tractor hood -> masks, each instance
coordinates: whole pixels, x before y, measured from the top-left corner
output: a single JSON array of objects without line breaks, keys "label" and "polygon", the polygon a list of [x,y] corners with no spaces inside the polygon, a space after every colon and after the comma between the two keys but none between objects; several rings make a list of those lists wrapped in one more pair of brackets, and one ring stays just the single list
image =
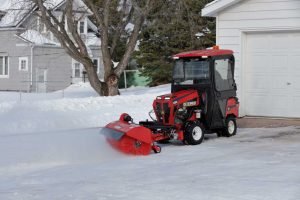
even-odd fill
[{"label": "tractor hood", "polygon": [[156,97],[156,102],[158,101],[166,103],[168,102],[169,104],[174,106],[182,104],[185,104],[182,106],[186,106],[186,107],[190,106],[194,106],[199,104],[198,99],[199,96],[197,90],[182,90],[180,91],[168,94],[163,95]]},{"label": "tractor hood", "polygon": [[165,125],[173,125],[174,123],[174,115],[177,109],[179,108],[183,108],[195,106],[198,106],[200,102],[198,92],[195,90],[183,90],[176,92],[159,96],[154,100],[153,105],[153,109],[156,115],[157,120],[159,123],[163,123]]},{"label": "tractor hood", "polygon": [[[156,100],[160,100],[164,102],[169,102],[175,106],[176,105],[177,105],[192,101],[192,100],[196,101],[195,104],[198,104],[198,94],[197,90],[183,90],[178,92],[162,95],[157,97]],[[193,105],[185,105],[188,106],[195,106]],[[195,103],[190,103],[193,104]]]}]

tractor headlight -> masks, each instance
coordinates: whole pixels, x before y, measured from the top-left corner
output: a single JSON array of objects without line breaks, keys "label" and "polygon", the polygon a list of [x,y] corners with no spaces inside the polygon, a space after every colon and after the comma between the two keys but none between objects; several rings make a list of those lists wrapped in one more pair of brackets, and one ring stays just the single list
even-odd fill
[{"label": "tractor headlight", "polygon": [[159,96],[155,99],[161,100],[162,98],[163,97]]},{"label": "tractor headlight", "polygon": [[170,100],[170,97],[168,96],[164,98],[166,99],[164,100]]}]

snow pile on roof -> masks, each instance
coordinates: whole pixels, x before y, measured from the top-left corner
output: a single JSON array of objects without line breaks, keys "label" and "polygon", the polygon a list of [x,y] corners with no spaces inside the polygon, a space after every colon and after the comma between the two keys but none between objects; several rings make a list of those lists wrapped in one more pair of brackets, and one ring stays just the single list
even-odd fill
[{"label": "snow pile on roof", "polygon": [[50,40],[38,32],[39,31],[33,30],[28,30],[26,31],[19,36],[22,37],[22,38],[31,42],[38,45],[47,44],[58,45],[60,44],[53,42],[55,41]]},{"label": "snow pile on roof", "polygon": [[101,45],[101,41],[100,38],[99,38],[94,34],[96,33],[89,33],[87,34],[86,45],[89,46],[99,46]]},{"label": "snow pile on roof", "polygon": [[47,0],[44,2],[44,6],[48,9],[51,9],[56,7],[57,6],[62,3],[63,0]]},{"label": "snow pile on roof", "polygon": [[0,23],[0,27],[9,27],[18,25],[19,22],[30,12],[34,5],[35,4],[31,1],[27,1],[11,0],[10,3],[5,3],[7,4],[3,7],[6,7],[6,12],[7,12],[1,20]]},{"label": "snow pile on roof", "polygon": [[[22,1],[18,0],[7,0],[0,6],[0,10],[5,11],[6,11],[6,13],[0,22],[0,27],[8,27],[17,26],[26,16],[31,11],[35,4],[31,1],[23,0]],[[49,8],[53,8],[60,4],[63,0],[46,0],[44,4],[49,10]]]},{"label": "snow pile on roof", "polygon": [[1,0],[3,1],[0,5],[0,11],[4,11],[8,10],[11,5],[11,0]]}]

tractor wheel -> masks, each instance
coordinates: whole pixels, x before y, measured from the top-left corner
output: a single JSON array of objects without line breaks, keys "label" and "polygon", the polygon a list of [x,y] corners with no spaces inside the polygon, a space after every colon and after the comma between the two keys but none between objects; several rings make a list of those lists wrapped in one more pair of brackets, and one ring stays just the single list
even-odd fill
[{"label": "tractor wheel", "polygon": [[161,153],[161,147],[157,145],[153,145],[155,146],[152,146],[152,148],[155,154],[156,153]]},{"label": "tractor wheel", "polygon": [[233,117],[228,117],[225,121],[225,127],[222,132],[222,136],[229,137],[236,135],[237,130],[236,119]]},{"label": "tractor wheel", "polygon": [[189,123],[186,128],[184,132],[184,137],[185,143],[189,144],[190,145],[196,145],[201,144],[204,138],[205,129],[204,128],[202,124],[195,122],[191,123]]}]

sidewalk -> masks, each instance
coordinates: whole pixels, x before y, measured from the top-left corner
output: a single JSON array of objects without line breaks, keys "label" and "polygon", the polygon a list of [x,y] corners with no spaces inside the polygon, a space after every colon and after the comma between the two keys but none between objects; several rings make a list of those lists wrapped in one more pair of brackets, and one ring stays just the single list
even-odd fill
[{"label": "sidewalk", "polygon": [[270,128],[278,127],[293,126],[300,126],[300,119],[286,118],[276,118],[258,117],[242,117],[244,118],[240,118],[237,120],[237,124],[239,128],[263,128],[261,127]]}]

